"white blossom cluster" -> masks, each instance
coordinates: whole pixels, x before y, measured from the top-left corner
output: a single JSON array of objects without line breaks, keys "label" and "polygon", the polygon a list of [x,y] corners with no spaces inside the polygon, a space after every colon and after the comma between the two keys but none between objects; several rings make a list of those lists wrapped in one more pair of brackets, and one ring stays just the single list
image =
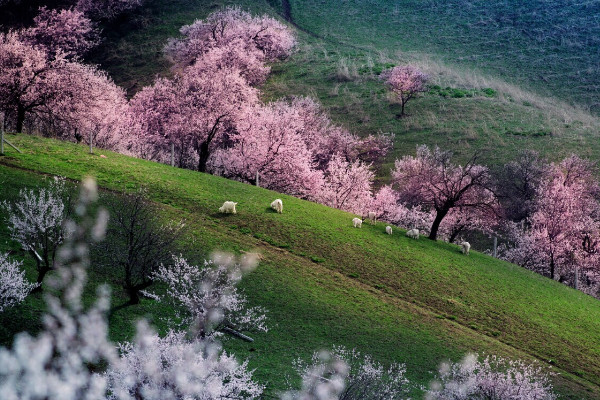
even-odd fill
[{"label": "white blossom cluster", "polygon": [[[345,370],[340,375],[344,384],[335,399],[355,400],[364,399],[378,399],[393,400],[408,399],[409,382],[405,375],[406,370],[404,364],[393,363],[387,368],[372,359],[370,355],[363,355],[355,349],[349,350],[341,346],[335,346],[325,359],[329,358],[345,365]],[[323,353],[314,353],[308,364],[300,359],[295,361],[295,368],[306,383],[306,377],[313,376],[315,369],[326,368],[327,364],[323,362]],[[319,381],[313,381],[314,385]]]},{"label": "white blossom cluster", "polygon": [[100,238],[106,225],[106,218],[102,213],[96,222],[88,214],[88,205],[96,198],[95,183],[89,180],[83,185],[81,199],[76,208],[77,213],[82,221],[79,225],[70,223],[73,234],[67,239],[58,256],[57,276],[50,282],[57,295],[46,295],[46,301],[48,310],[43,319],[43,329],[37,337],[33,337],[26,333],[22,333],[16,336],[12,349],[0,348],[0,392],[5,400],[16,400],[59,399],[63,400],[96,399],[104,399],[106,391],[106,379],[90,370],[96,366],[112,362],[117,359],[116,349],[108,340],[108,330],[105,314],[109,306],[109,291],[104,287],[99,289],[99,298],[95,305],[85,311],[81,301],[81,296],[86,280],[85,268],[88,264],[88,241]]},{"label": "white blossom cluster", "polygon": [[346,379],[349,373],[348,364],[343,360],[331,354],[330,352],[322,351],[313,354],[311,365],[303,365],[301,361],[297,361],[297,368],[302,377],[302,389],[298,391],[292,390],[285,393],[281,396],[282,400],[339,400],[346,386]]},{"label": "white blossom cluster", "polygon": [[[179,313],[179,322],[184,326],[192,326],[196,333],[203,337],[213,335],[219,327],[226,326],[241,330],[267,331],[265,310],[260,307],[248,307],[245,295],[236,287],[245,271],[252,269],[256,266],[256,258],[251,254],[246,254],[238,263],[232,255],[216,253],[201,267],[189,264],[187,260],[180,256],[173,256],[173,265],[166,266],[162,265],[154,275],[154,279],[167,284],[167,291],[166,300],[172,302]],[[154,295],[159,300],[165,299]]]},{"label": "white blossom cluster", "polygon": [[443,363],[439,372],[439,381],[434,382],[426,395],[426,400],[553,400],[558,397],[552,392],[552,387],[549,376],[543,372],[539,366],[525,364],[521,361],[513,361],[490,355],[480,362],[476,354],[469,354],[459,363]]},{"label": "white blossom cluster", "polygon": [[1,205],[8,213],[7,223],[12,239],[17,241],[23,248],[28,250],[30,246],[37,250],[41,249],[50,245],[58,245],[64,240],[62,226],[65,215],[65,207],[63,198],[64,188],[64,179],[55,179],[49,188],[42,188],[38,190],[22,189],[19,193],[19,200],[13,204],[5,201]]},{"label": "white blossom cluster", "polygon": [[8,253],[0,253],[0,312],[1,312],[23,301],[27,296],[37,285],[27,281],[25,277],[25,272],[20,267],[22,263],[17,261],[11,261],[8,257]]},{"label": "white blossom cluster", "polygon": [[109,369],[106,375],[109,383],[110,399],[123,400],[137,399],[154,400],[198,399],[256,399],[261,395],[264,387],[252,381],[252,371],[248,371],[247,360],[240,365],[234,357],[225,353],[215,341],[188,339],[183,332],[170,332],[162,339],[144,322],[139,322],[134,343],[125,343],[120,346],[121,362]]}]

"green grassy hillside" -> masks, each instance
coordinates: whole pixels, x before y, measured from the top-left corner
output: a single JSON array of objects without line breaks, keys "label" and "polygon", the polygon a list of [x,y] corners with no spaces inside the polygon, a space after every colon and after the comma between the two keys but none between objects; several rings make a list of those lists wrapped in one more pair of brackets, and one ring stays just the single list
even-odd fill
[{"label": "green grassy hillside", "polygon": [[[416,143],[436,144],[454,151],[463,158],[478,150],[486,163],[503,163],[522,148],[536,149],[554,160],[574,152],[586,157],[600,159],[598,135],[600,124],[596,114],[598,67],[597,36],[592,3],[584,3],[560,8],[557,1],[507,2],[463,1],[421,1],[293,0],[289,2],[299,39],[298,51],[285,62],[274,66],[272,76],[263,88],[265,101],[291,95],[309,95],[317,97],[325,106],[335,121],[360,134],[391,132],[396,135],[395,148],[378,175],[385,178],[395,158],[414,151]],[[237,4],[256,13],[283,14],[282,0],[146,0],[144,8],[104,28],[106,42],[91,56],[91,61],[98,63],[132,94],[151,82],[157,74],[169,75],[169,66],[161,51],[168,38],[177,35],[180,27],[226,4]],[[408,104],[406,119],[396,119],[400,107],[391,101],[378,75],[384,67],[409,62],[418,65],[432,75],[432,84],[441,87]]]},{"label": "green grassy hillside", "polygon": [[[85,146],[20,135],[9,139],[24,151],[21,155],[8,150],[8,155],[0,158],[0,199],[14,197],[19,187],[40,185],[44,174],[56,174],[77,180],[86,175],[95,176],[102,187],[111,190],[132,190],[142,185],[148,187],[151,198],[162,207],[165,218],[185,218],[188,226],[188,245],[200,254],[219,249],[236,251],[259,249],[265,257],[259,267],[244,280],[243,284],[252,305],[262,305],[269,309],[269,333],[254,335],[256,341],[250,344],[231,340],[225,346],[243,358],[249,358],[257,378],[268,384],[268,399],[285,387],[285,375],[291,372],[291,361],[298,356],[308,357],[313,350],[339,344],[371,354],[378,360],[406,362],[410,379],[426,385],[440,360],[458,359],[467,351],[487,352],[530,360],[536,358],[562,375],[556,381],[565,398],[600,398],[600,302],[577,291],[518,267],[476,252],[464,257],[455,245],[422,239],[417,241],[406,238],[399,228],[391,237],[385,234],[383,224],[363,224],[362,229],[352,228],[350,214],[233,181],[102,151],[106,158],[88,154]],[[143,315],[156,320],[170,311],[150,300],[143,300],[141,305],[117,308],[111,317],[111,335],[115,341],[130,337],[134,320]],[[2,329],[22,329],[24,320],[32,330],[41,310],[41,299],[34,294],[24,304],[2,318]],[[107,266],[92,274],[92,285],[107,281],[113,285],[117,307],[124,301],[115,273]],[[238,201],[238,214],[224,216],[215,212],[225,199]],[[282,197],[285,206],[282,216],[270,211],[269,203],[276,197]],[[1,224],[0,250],[18,247],[6,240],[6,228]]]}]

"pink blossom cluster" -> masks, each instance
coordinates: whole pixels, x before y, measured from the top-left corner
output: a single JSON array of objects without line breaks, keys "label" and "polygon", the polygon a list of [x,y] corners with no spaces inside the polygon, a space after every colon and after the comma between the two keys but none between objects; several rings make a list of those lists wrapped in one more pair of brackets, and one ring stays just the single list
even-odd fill
[{"label": "pink blossom cluster", "polygon": [[411,65],[405,65],[403,66],[397,66],[385,71],[381,74],[381,78],[384,79],[387,85],[393,93],[397,96],[401,106],[401,111],[400,116],[405,115],[405,107],[406,103],[418,95],[418,93],[426,91],[426,85],[429,79],[429,76],[417,68]]},{"label": "pink blossom cluster", "polygon": [[[398,221],[412,221],[408,227],[415,228],[428,224],[429,239],[437,239],[439,235],[453,241],[462,232],[469,230],[489,230],[497,224],[499,206],[492,190],[492,180],[488,169],[476,163],[475,157],[463,166],[452,164],[451,154],[436,147],[432,150],[424,145],[418,147],[416,156],[406,156],[396,161],[392,176],[392,188],[384,188],[380,200],[384,204],[379,206],[385,210],[395,200],[402,204],[394,218]],[[393,210],[386,213],[393,215]]]},{"label": "pink blossom cluster", "polygon": [[296,41],[289,28],[274,18],[265,15],[259,16],[254,16],[238,7],[228,7],[211,14],[204,20],[196,20],[193,24],[184,26],[180,29],[183,39],[171,39],[165,49],[167,55],[173,59],[178,67],[190,65],[203,59],[220,68],[234,68],[239,70],[241,74],[250,84],[254,85],[264,82],[270,69],[266,64],[287,57],[295,46]]},{"label": "pink blossom cluster", "polygon": [[72,10],[52,11],[42,8],[32,27],[0,34],[0,108],[8,125],[20,133],[26,128],[30,132],[78,140],[87,139],[107,147],[119,149],[126,124],[127,104],[124,91],[116,86],[105,73],[92,66],[81,63],[79,58],[97,42],[97,34],[91,22],[81,12]]},{"label": "pink blossom cluster", "polygon": [[593,164],[576,156],[571,156],[558,163],[549,164],[537,188],[531,207],[531,215],[521,223],[509,223],[507,228],[508,246],[502,254],[503,258],[573,286],[597,288],[590,293],[598,297],[597,286],[600,281],[599,271],[597,266],[600,262],[600,203],[598,199],[600,188],[596,179]]}]

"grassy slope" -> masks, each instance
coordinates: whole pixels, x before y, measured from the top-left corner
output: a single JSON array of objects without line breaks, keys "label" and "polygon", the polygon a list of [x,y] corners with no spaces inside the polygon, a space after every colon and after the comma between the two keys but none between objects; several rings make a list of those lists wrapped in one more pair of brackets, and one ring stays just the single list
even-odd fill
[{"label": "grassy slope", "polygon": [[[390,132],[396,135],[395,148],[379,175],[385,179],[395,158],[414,151],[416,143],[436,144],[455,151],[462,158],[476,150],[483,153],[483,160],[489,163],[500,163],[512,158],[521,148],[533,148],[556,159],[572,152],[599,160],[598,118],[566,103],[590,105],[595,102],[596,54],[593,45],[582,48],[556,42],[557,32],[578,26],[562,36],[594,39],[593,15],[577,6],[563,9],[552,7],[540,18],[540,6],[558,2],[550,0],[527,2],[520,6],[518,19],[509,23],[500,17],[512,14],[513,3],[506,1],[497,2],[471,1],[467,7],[462,0],[446,2],[420,1],[399,2],[388,0],[367,1],[307,0],[291,0],[292,16],[300,29],[298,50],[288,61],[274,66],[272,76],[263,89],[267,100],[289,95],[310,95],[318,97],[336,122],[360,134]],[[156,74],[168,74],[168,64],[162,56],[162,49],[168,38],[176,35],[179,27],[205,15],[224,4],[239,4],[253,12],[275,14],[281,11],[281,0],[176,0],[172,1],[146,0],[146,6],[137,13],[105,29],[108,40],[90,59],[106,68],[116,81],[133,93],[151,82]],[[415,63],[431,73],[433,84],[469,89],[494,88],[498,94],[491,98],[479,94],[470,98],[447,98],[434,94],[427,94],[409,104],[407,118],[397,120],[398,105],[391,102],[376,74],[385,66],[404,62]],[[543,31],[542,40],[533,40],[526,35],[532,29]],[[546,33],[546,25],[558,28]]]},{"label": "grassy slope", "polygon": [[[152,199],[164,205],[166,215],[186,218],[190,231],[189,244],[207,251],[216,248],[238,251],[258,248],[264,255],[264,263],[243,282],[252,304],[260,304],[269,309],[271,332],[257,336],[254,344],[230,341],[226,345],[242,358],[249,358],[258,378],[269,383],[269,395],[282,388],[293,358],[308,355],[315,349],[337,344],[355,347],[383,361],[406,361],[410,376],[425,384],[439,361],[445,358],[457,358],[467,350],[496,353],[521,358],[535,357],[556,367],[563,375],[558,381],[562,391],[576,398],[600,398],[600,302],[581,293],[520,268],[475,252],[469,257],[463,256],[453,244],[408,240],[399,229],[392,237],[385,234],[382,224],[353,229],[347,213],[220,178],[165,166],[103,151],[107,158],[87,154],[84,146],[25,136],[9,138],[25,152],[2,157],[0,170],[1,198],[21,186],[39,184],[39,177],[22,169],[62,175],[74,179],[90,174],[96,176],[101,186],[109,189],[130,190],[143,184],[149,187]],[[130,335],[133,321],[142,314],[157,318],[170,312],[145,299],[141,306],[120,309],[111,317],[113,339],[120,340]],[[34,296],[12,315],[21,315],[21,309],[33,320],[40,312],[40,299]],[[222,216],[214,212],[228,198],[239,202],[237,215]],[[281,216],[266,207],[275,196],[284,198],[285,210]],[[113,279],[106,270],[102,276],[93,275],[94,283]],[[117,287],[116,305],[123,300]]]}]

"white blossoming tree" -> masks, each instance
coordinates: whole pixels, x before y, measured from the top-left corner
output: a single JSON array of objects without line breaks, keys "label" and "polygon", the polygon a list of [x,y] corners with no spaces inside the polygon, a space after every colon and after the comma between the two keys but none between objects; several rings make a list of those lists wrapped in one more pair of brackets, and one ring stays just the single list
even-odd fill
[{"label": "white blossoming tree", "polygon": [[[252,269],[256,266],[255,256],[251,254],[245,254],[238,263],[232,255],[224,254],[215,254],[210,261],[205,261],[205,265],[201,267],[189,264],[187,260],[179,256],[173,256],[173,265],[166,266],[162,265],[154,275],[154,279],[167,284],[167,295],[162,297],[154,295],[158,300],[165,300],[171,302],[177,311],[176,325],[191,328],[200,339],[213,335],[223,328],[229,328],[241,330],[267,331],[265,310],[261,307],[248,307],[245,295],[236,287],[245,271]],[[216,310],[220,315],[214,315]]]},{"label": "white blossoming tree", "polygon": [[120,344],[121,362],[107,371],[110,391],[109,399],[122,400],[142,400],[199,399],[213,400],[222,399],[255,399],[260,397],[264,387],[252,381],[252,371],[248,370],[247,361],[239,364],[234,357],[222,351],[220,345],[215,341],[198,340],[194,338],[186,338],[186,333],[170,331],[165,337],[161,338],[144,322],[139,322],[135,342]]},{"label": "white blossoming tree", "polygon": [[503,400],[507,399],[516,400],[554,400],[558,397],[553,393],[549,376],[539,366],[529,365],[521,361],[513,361],[490,355],[480,362],[476,354],[469,354],[459,363],[444,363],[440,368],[438,379],[432,383],[431,388],[426,395],[426,400]]},{"label": "white blossoming tree", "polygon": [[22,263],[17,261],[11,261],[8,257],[8,253],[0,253],[0,312],[1,312],[22,302],[27,296],[37,285],[27,281],[25,277],[25,272],[20,267]]},{"label": "white blossoming tree", "polygon": [[326,351],[314,353],[311,365],[298,365],[299,361],[297,363],[298,372],[302,375],[302,390],[291,390],[282,394],[281,400],[339,400],[346,389],[346,380],[349,372],[348,365],[345,361]]},{"label": "white blossoming tree", "polygon": [[[246,256],[238,261],[230,254],[215,254],[202,271],[181,257],[174,257],[175,265],[169,268],[163,266],[156,275],[167,284],[170,301],[183,308],[183,319],[189,326],[188,332],[172,331],[162,338],[149,328],[145,322],[139,323],[136,337],[133,343],[120,344],[121,362],[112,366],[106,373],[109,383],[109,399],[122,400],[203,399],[207,400],[228,399],[254,399],[260,397],[264,387],[252,381],[252,371],[248,370],[248,361],[239,364],[234,357],[224,352],[213,334],[215,327],[221,326],[227,318],[244,308],[245,301],[234,288],[243,272],[256,266],[256,257]],[[259,316],[259,321],[264,321],[264,316]]]},{"label": "white blossoming tree", "polygon": [[59,246],[63,242],[65,235],[63,225],[68,209],[65,205],[66,192],[64,179],[55,179],[48,188],[42,188],[38,190],[22,189],[19,193],[19,200],[13,203],[6,202],[0,203],[8,215],[6,222],[12,239],[16,241],[33,256],[37,264],[38,275],[37,280],[39,290],[46,274],[54,268],[56,259],[56,252]]},{"label": "white blossoming tree", "polygon": [[86,279],[86,268],[89,263],[88,242],[99,239],[103,236],[107,215],[101,212],[96,221],[88,214],[88,205],[96,198],[96,190],[94,181],[86,181],[83,186],[79,202],[75,209],[81,222],[76,224],[70,220],[67,224],[71,233],[57,255],[56,274],[49,283],[55,294],[46,294],[47,312],[43,318],[43,329],[35,338],[24,332],[16,336],[12,349],[0,348],[0,392],[4,400],[30,400],[55,399],[72,400],[87,399],[92,400],[105,398],[106,388],[106,378],[91,371],[118,359],[116,349],[107,339],[108,329],[105,314],[109,306],[109,295],[106,286],[98,290],[99,300],[89,309],[84,308],[81,299]]},{"label": "white blossoming tree", "polygon": [[[330,359],[341,363],[347,366],[346,370],[341,376],[345,384],[334,399],[339,400],[382,399],[398,400],[403,399],[409,399],[409,382],[405,375],[406,370],[404,364],[394,363],[386,368],[378,362],[374,361],[370,355],[363,355],[355,349],[349,350],[341,346],[335,346],[325,359]],[[307,363],[300,359],[295,361],[295,367],[297,371],[303,378],[304,385],[309,381],[315,385],[324,380],[325,378],[310,381],[306,379],[315,374],[315,370],[326,368],[328,364],[324,360],[322,353],[314,353],[311,360]],[[292,399],[303,399],[297,396]]]}]

